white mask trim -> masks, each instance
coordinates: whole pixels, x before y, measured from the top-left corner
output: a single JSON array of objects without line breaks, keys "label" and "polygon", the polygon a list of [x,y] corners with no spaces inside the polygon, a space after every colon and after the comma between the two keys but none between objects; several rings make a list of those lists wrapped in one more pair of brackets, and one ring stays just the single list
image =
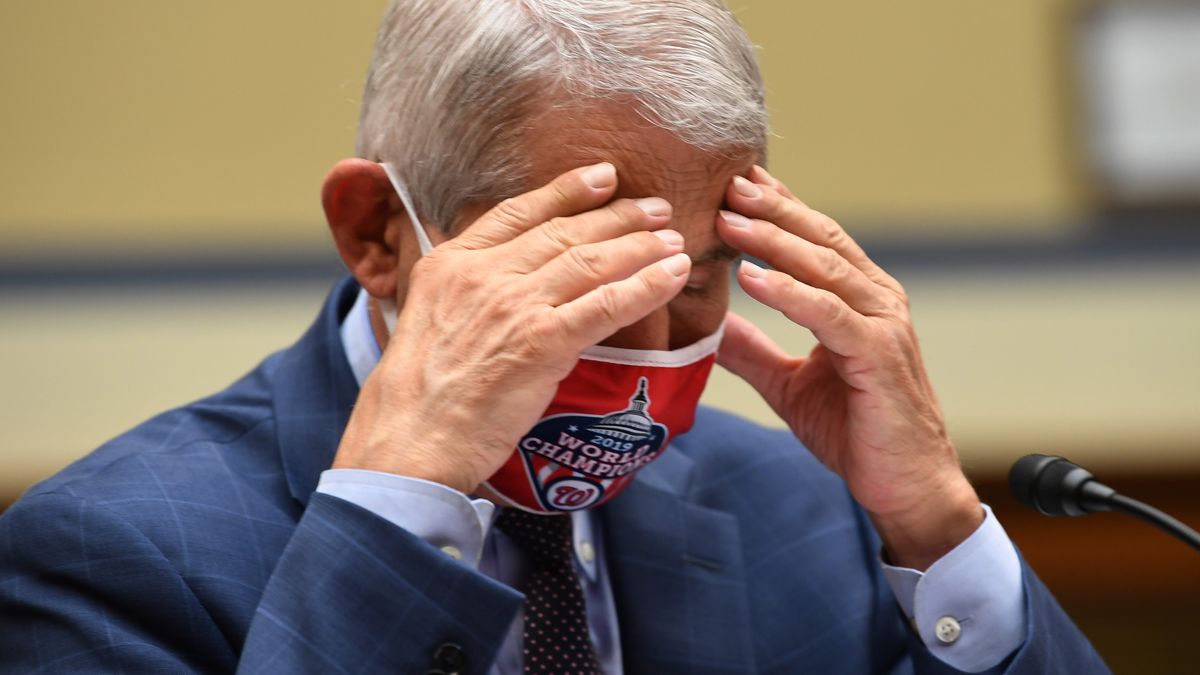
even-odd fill
[{"label": "white mask trim", "polygon": [[675,368],[690,365],[716,352],[723,337],[725,322],[723,321],[714,333],[690,345],[674,350],[646,350],[621,348],[598,345],[587,349],[581,354],[581,359],[631,366],[645,366]]},{"label": "white mask trim", "polygon": [[403,181],[394,166],[390,163],[384,162],[382,165],[392,185],[406,210],[418,241],[423,256],[428,254],[434,248],[424,228],[419,220],[410,195]]},{"label": "white mask trim", "polygon": [[510,508],[519,510],[536,515],[557,515],[560,513],[568,516],[570,512],[549,511],[533,509],[520,504],[514,501],[492,486],[488,480],[483,480],[481,485],[486,487],[490,492],[488,499],[497,498],[502,502],[496,505],[505,508]]},{"label": "white mask trim", "polygon": [[[405,208],[419,245],[422,256],[426,255],[432,250],[433,246],[425,230],[418,217],[413,202],[404,182],[393,164],[386,162],[381,163],[389,180]],[[389,299],[379,299],[378,301],[379,308],[390,335],[394,333],[398,312],[395,302]]]},{"label": "white mask trim", "polygon": [[394,300],[386,299],[376,299],[380,313],[387,327],[389,337],[394,334],[398,316],[398,309]]}]

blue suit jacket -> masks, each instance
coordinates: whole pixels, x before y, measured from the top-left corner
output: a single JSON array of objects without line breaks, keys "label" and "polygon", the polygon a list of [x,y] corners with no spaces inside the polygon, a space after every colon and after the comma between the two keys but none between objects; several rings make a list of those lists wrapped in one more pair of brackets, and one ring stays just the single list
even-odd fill
[{"label": "blue suit jacket", "polygon": [[[462,672],[485,673],[521,606],[522,595],[451,560],[432,546],[356,505],[314,491],[320,472],[330,465],[358,391],[340,343],[339,325],[358,288],[348,280],[337,286],[316,323],[295,346],[274,355],[223,393],[151,419],[37,486],[0,518],[0,672],[211,672],[330,673],[451,671],[466,657]],[[818,464],[790,434],[761,428],[720,412],[702,409],[694,429],[601,512],[628,673],[952,673],[913,636],[880,572],[877,537],[839,479]],[[1023,571],[1030,627],[1023,648],[999,669],[1010,673],[1106,673],[1106,667],[1027,566]]]}]

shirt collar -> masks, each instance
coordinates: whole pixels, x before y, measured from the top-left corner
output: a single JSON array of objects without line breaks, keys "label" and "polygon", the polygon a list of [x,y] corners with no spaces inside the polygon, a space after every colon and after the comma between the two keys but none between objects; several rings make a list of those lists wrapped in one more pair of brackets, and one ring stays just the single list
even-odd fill
[{"label": "shirt collar", "polygon": [[360,389],[382,355],[381,349],[374,335],[368,311],[368,296],[365,290],[360,290],[354,304],[343,319],[340,330],[346,357]]},{"label": "shirt collar", "polygon": [[[346,358],[360,388],[382,356],[382,350],[375,337],[368,310],[368,294],[361,288],[354,304],[343,320],[340,330]],[[576,562],[591,582],[596,582],[596,559],[600,553],[596,536],[597,531],[595,521],[590,511],[579,511],[571,514],[573,522],[573,544]]]}]

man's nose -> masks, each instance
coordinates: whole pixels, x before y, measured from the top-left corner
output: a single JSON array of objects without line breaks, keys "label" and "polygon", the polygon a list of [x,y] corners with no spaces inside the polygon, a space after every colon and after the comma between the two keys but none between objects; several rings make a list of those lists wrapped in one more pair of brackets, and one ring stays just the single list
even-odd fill
[{"label": "man's nose", "polygon": [[670,317],[668,309],[664,306],[655,310],[642,319],[622,329],[600,342],[600,345],[628,349],[653,350],[667,350],[671,348],[670,343],[671,334]]}]

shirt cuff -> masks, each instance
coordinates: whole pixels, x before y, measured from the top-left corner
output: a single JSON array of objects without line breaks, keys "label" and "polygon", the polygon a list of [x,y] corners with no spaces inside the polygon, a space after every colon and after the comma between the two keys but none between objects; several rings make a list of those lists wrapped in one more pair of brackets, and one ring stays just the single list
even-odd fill
[{"label": "shirt cuff", "polygon": [[470,499],[464,494],[445,485],[425,480],[376,471],[343,468],[326,470],[321,475],[316,491],[343,499],[364,508],[421,538],[471,568],[477,568],[484,541],[492,520],[494,505],[485,499]]},{"label": "shirt cuff", "polygon": [[884,575],[890,584],[899,604],[927,648],[942,661],[956,669],[968,672],[981,672],[998,664],[1021,646],[1026,630],[1025,602],[1020,562],[1013,544],[989,507],[984,505],[985,519],[971,536],[936,562],[925,572],[881,563]]}]

